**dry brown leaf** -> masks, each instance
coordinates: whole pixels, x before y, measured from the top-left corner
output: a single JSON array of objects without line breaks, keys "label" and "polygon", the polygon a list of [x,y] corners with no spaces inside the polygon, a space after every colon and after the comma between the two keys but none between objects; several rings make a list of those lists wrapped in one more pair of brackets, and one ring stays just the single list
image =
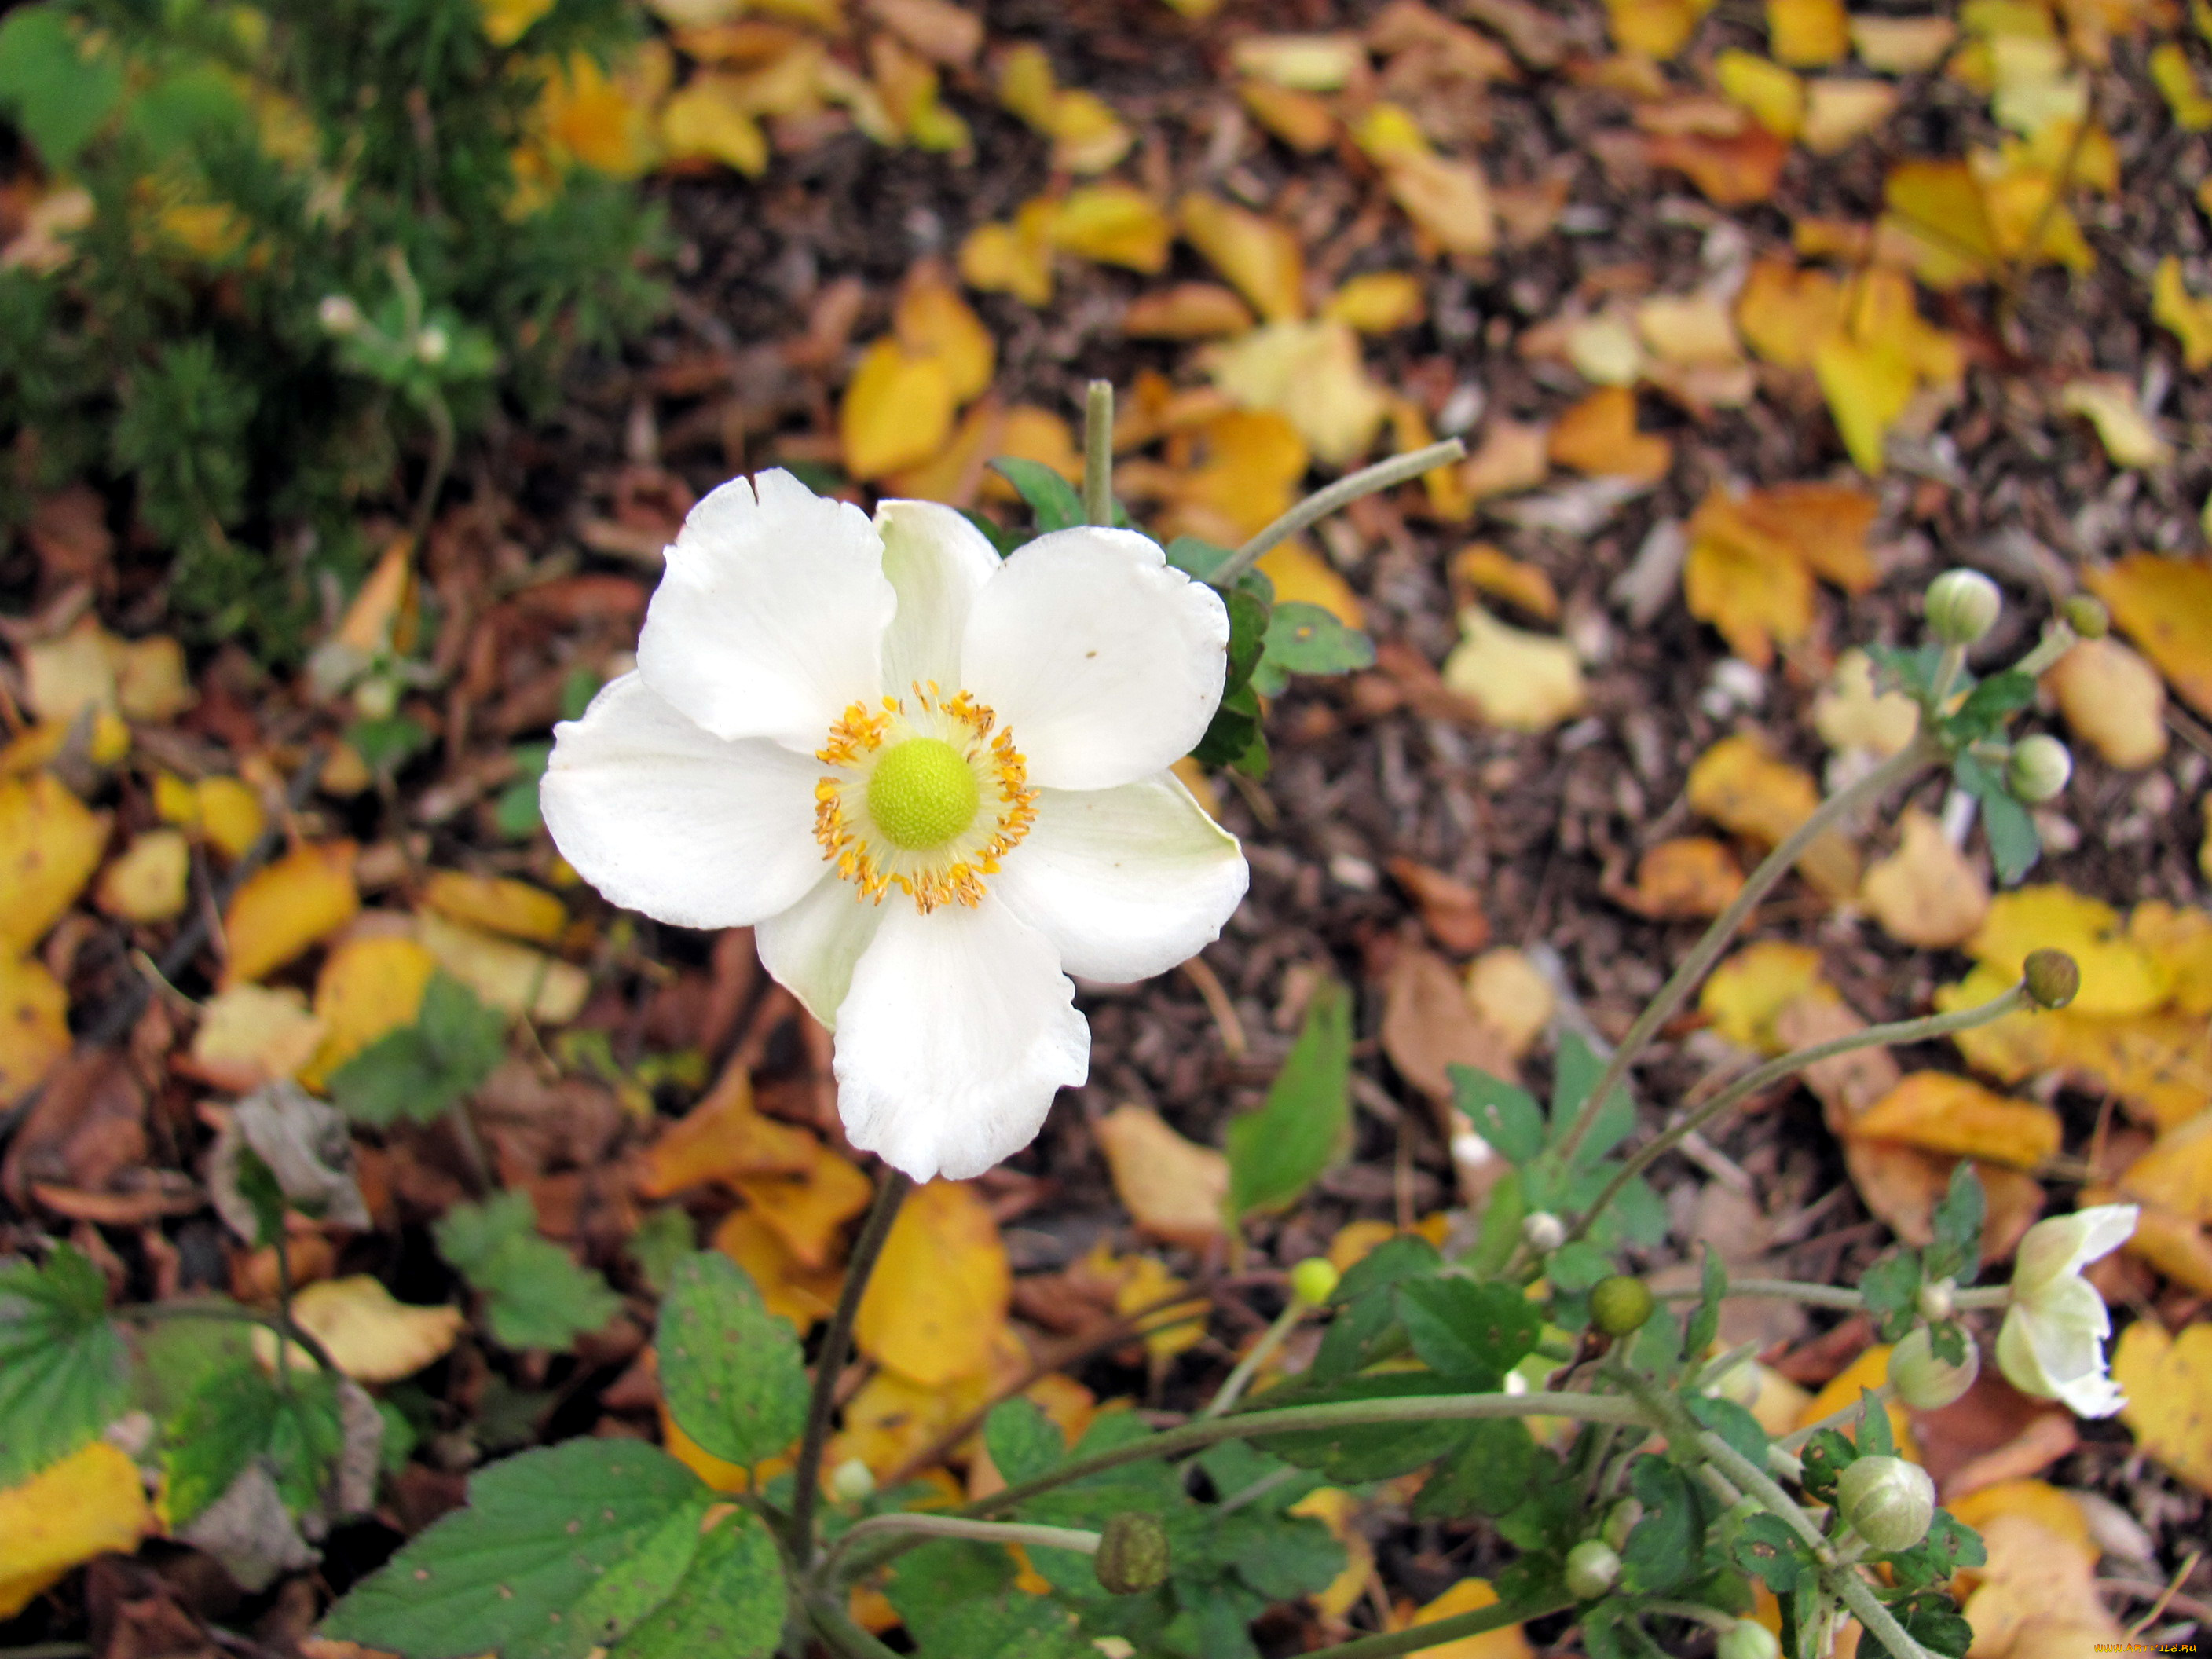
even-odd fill
[{"label": "dry brown leaf", "polygon": [[1589,475],[1651,482],[1664,477],[1671,466],[1674,449],[1668,439],[1637,431],[1635,397],[1625,386],[1602,386],[1566,411],[1552,429],[1548,440],[1548,459]]},{"label": "dry brown leaf", "polygon": [[1118,1197],[1140,1231],[1184,1248],[1202,1251],[1226,1236],[1224,1211],[1228,1188],[1228,1164],[1224,1154],[1182,1138],[1148,1106],[1121,1106],[1099,1120],[1094,1128]]},{"label": "dry brown leaf", "polygon": [[1432,1099],[1449,1103],[1455,1093],[1447,1068],[1459,1063],[1510,1079],[1516,1070],[1510,1044],[1501,1033],[1485,1024],[1471,1006],[1457,974],[1445,959],[1431,951],[1417,948],[1401,951],[1390,967],[1385,986],[1385,1008],[1381,1035],[1384,1052],[1401,1076]]},{"label": "dry brown leaf", "polygon": [[1253,314],[1231,289],[1218,284],[1193,282],[1142,296],[1133,301],[1123,317],[1124,331],[1133,337],[1198,339],[1243,333],[1254,326]]},{"label": "dry brown leaf", "polygon": [[[1757,737],[1741,734],[1723,739],[1698,758],[1691,769],[1686,793],[1691,809],[1763,848],[1771,848],[1783,840],[1819,806],[1820,793],[1810,775],[1770,755]],[[1860,872],[1858,854],[1838,831],[1830,830],[1814,841],[1797,863],[1800,872],[1822,895],[1838,902],[1856,893]]]},{"label": "dry brown leaf", "polygon": [[1892,1091],[1850,1122],[1849,1133],[1855,1137],[1897,1142],[1942,1155],[1973,1158],[1978,1162],[2030,1171],[2056,1156],[2063,1139],[2063,1127],[2057,1113],[2050,1108],[2001,1096],[1967,1079],[1946,1073],[1925,1071],[1907,1074]]},{"label": "dry brown leaf", "polygon": [[1638,861],[1633,886],[1614,896],[1620,901],[1652,920],[1686,920],[1718,915],[1742,889],[1745,877],[1732,849],[1710,837],[1680,837],[1668,840],[1648,849]]},{"label": "dry brown leaf", "polygon": [[1895,852],[1869,866],[1862,883],[1860,899],[1885,932],[1899,943],[1935,950],[1958,945],[1977,931],[1986,919],[1991,899],[1987,882],[1978,868],[1945,836],[1940,822],[1917,809],[1906,808],[1899,818],[1899,843]]},{"label": "dry brown leaf", "polygon": [[2092,744],[2107,763],[2122,769],[2136,770],[2155,763],[2166,751],[2165,689],[2155,668],[2120,641],[2109,637],[2076,642],[2044,677],[2043,686],[2052,693],[2070,730]]},{"label": "dry brown leaf", "polygon": [[1415,901],[1429,933],[1443,949],[1462,957],[1480,949],[1488,941],[1491,929],[1480,894],[1462,882],[1413,860],[1400,857],[1389,860],[1389,872]]}]

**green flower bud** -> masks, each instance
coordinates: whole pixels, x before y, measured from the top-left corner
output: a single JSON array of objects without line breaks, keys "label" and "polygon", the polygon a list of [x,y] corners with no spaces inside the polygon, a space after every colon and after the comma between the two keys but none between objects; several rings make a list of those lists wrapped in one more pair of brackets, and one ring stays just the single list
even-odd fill
[{"label": "green flower bud", "polygon": [[2031,1000],[2045,1010],[2063,1009],[2073,1001],[2080,988],[2080,971],[2074,957],[2062,951],[2046,948],[2031,951],[2023,963],[2023,984]]},{"label": "green flower bud", "polygon": [[1565,1243],[1566,1231],[1564,1222],[1552,1212],[1539,1211],[1528,1215],[1522,1223],[1522,1239],[1529,1249],[1540,1255],[1547,1255]]},{"label": "green flower bud", "polygon": [[1334,1266],[1324,1258],[1310,1257],[1297,1262],[1290,1272],[1290,1284],[1293,1295],[1300,1301],[1310,1305],[1319,1305],[1327,1302],[1338,1286],[1340,1276]]},{"label": "green flower bud", "polygon": [[1901,1402],[1917,1411],[1934,1411],[1952,1404],[1965,1395],[1978,1376],[1978,1352],[1970,1339],[1966,1341],[1965,1359],[1956,1365],[1942,1358],[1934,1349],[1931,1331],[1925,1326],[1914,1328],[1897,1346],[1890,1358],[1887,1377]]},{"label": "green flower bud", "polygon": [[1917,1298],[1917,1310],[1921,1317],[1930,1324],[1942,1323],[1952,1318],[1955,1311],[1955,1283],[1952,1279],[1946,1278],[1922,1285]]},{"label": "green flower bud", "polygon": [[1934,1482],[1923,1468],[1898,1457],[1881,1455],[1860,1457],[1847,1467],[1838,1480],[1837,1504],[1844,1521],[1874,1549],[1887,1553],[1912,1548],[1926,1535],[1936,1510]]},{"label": "green flower bud", "polygon": [[1606,1335],[1616,1338],[1626,1337],[1639,1329],[1650,1316],[1656,1303],[1651,1292],[1641,1280],[1630,1275],[1615,1274],[1600,1281],[1590,1291],[1589,1306],[1593,1324]]},{"label": "green flower bud", "polygon": [[1607,1513],[1601,1532],[1603,1540],[1616,1550],[1625,1547],[1627,1538],[1644,1517],[1644,1509],[1641,1501],[1632,1497],[1625,1497],[1614,1503]]},{"label": "green flower bud", "polygon": [[840,1463],[830,1474],[830,1486],[832,1495],[842,1503],[853,1504],[860,1502],[872,1495],[876,1489],[876,1480],[867,1464],[859,1458],[849,1458]]},{"label": "green flower bud", "polygon": [[2013,793],[2025,803],[2038,804],[2049,801],[2063,792],[2070,778],[2072,765],[2070,754],[2063,744],[2048,734],[2035,733],[2022,738],[2014,747],[2008,766],[2007,781]]},{"label": "green flower bud", "polygon": [[1719,1637],[1716,1650],[1716,1659],[1779,1659],[1780,1648],[1778,1638],[1763,1626],[1751,1620],[1738,1620]]},{"label": "green flower bud", "polygon": [[1621,1560],[1614,1548],[1601,1539],[1585,1539],[1569,1550],[1565,1565],[1565,1581],[1571,1594],[1582,1601],[1593,1601],[1607,1594],[1618,1580],[1621,1569]]},{"label": "green flower bud", "polygon": [[1169,1577],[1170,1558],[1168,1536],[1160,1522],[1152,1516],[1136,1511],[1125,1511],[1111,1516],[1102,1530],[1101,1544],[1093,1559],[1095,1574],[1100,1585],[1115,1595],[1140,1594],[1158,1588]]},{"label": "green flower bud", "polygon": [[2067,625],[2082,640],[2095,640],[2104,638],[2109,630],[2110,621],[2109,611],[2102,602],[2089,595],[2077,594],[2067,599],[2060,607],[2060,615]]},{"label": "green flower bud", "polygon": [[2002,605],[2002,593],[1993,580],[1977,571],[1955,568],[1937,577],[1928,587],[1925,604],[1926,617],[1930,633],[1943,645],[1960,647],[1972,645],[1986,635],[1996,622]]}]

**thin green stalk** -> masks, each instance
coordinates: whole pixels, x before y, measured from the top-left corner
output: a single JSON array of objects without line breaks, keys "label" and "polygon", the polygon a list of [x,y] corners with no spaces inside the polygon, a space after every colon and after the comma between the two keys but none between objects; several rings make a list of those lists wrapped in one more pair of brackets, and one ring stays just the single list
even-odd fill
[{"label": "thin green stalk", "polygon": [[918,1538],[951,1537],[1012,1546],[1052,1547],[1094,1555],[1101,1545],[1101,1534],[1095,1530],[1036,1524],[984,1521],[951,1515],[894,1511],[870,1517],[857,1522],[824,1552],[817,1576],[824,1589],[834,1588],[840,1565],[850,1550],[874,1538],[909,1533]]},{"label": "thin green stalk", "polygon": [[1966,648],[1963,645],[1952,644],[1942,647],[1929,686],[1928,707],[1940,716],[1955,682],[1965,664]]},{"label": "thin green stalk", "polygon": [[1750,1072],[1664,1130],[1632,1155],[1570,1233],[1579,1237],[1628,1183],[1665,1153],[1739,1103],[1820,1061],[1867,1048],[1928,1040],[1979,1026],[2035,1006],[2023,986],[2016,986],[1984,1004],[1949,1012],[1874,1025],[1781,1055]]},{"label": "thin green stalk", "polygon": [[1566,1610],[1576,1605],[1571,1599],[1557,1599],[1522,1603],[1501,1602],[1468,1613],[1413,1626],[1406,1630],[1372,1636],[1309,1653],[1305,1659],[1391,1659],[1392,1656],[1418,1653],[1430,1648],[1522,1624]]},{"label": "thin green stalk", "polygon": [[1662,1025],[1679,1010],[1760,901],[1821,835],[1862,805],[1877,799],[1934,763],[1942,752],[1938,744],[1924,732],[1899,753],[1825,801],[1768,854],[1626,1032],[1558,1149],[1562,1160],[1571,1164],[1585,1139],[1603,1103],[1623,1081],[1630,1067]]},{"label": "thin green stalk", "polygon": [[898,1654],[854,1622],[844,1610],[826,1598],[817,1597],[805,1603],[808,1619],[825,1644],[842,1659],[902,1659]]},{"label": "thin green stalk", "polygon": [[850,1349],[853,1329],[867,1283],[911,1182],[901,1171],[888,1169],[848,1264],[844,1283],[818,1355],[806,1423],[794,1472],[796,1482],[791,1514],[791,1545],[802,1571],[811,1567],[817,1553],[812,1523],[819,1489],[821,1462],[836,1405],[836,1385]]},{"label": "thin green stalk", "polygon": [[[1856,1291],[1802,1281],[1748,1278],[1731,1281],[1725,1294],[1729,1298],[1766,1298],[1795,1300],[1810,1305],[1855,1312],[1863,1306],[1862,1295]],[[1703,1292],[1695,1287],[1660,1292],[1661,1301],[1697,1301]]]},{"label": "thin green stalk", "polygon": [[1294,1294],[1287,1304],[1245,1355],[1242,1357],[1212,1401],[1199,1413],[1201,1419],[1218,1418],[1234,1407],[1259,1370],[1279,1349],[1312,1306]]},{"label": "thin green stalk", "polygon": [[1110,527],[1114,523],[1113,465],[1114,391],[1110,381],[1095,379],[1088,384],[1085,406],[1083,494],[1085,522],[1089,525]]},{"label": "thin green stalk", "polygon": [[1713,1607],[1668,1600],[1650,1600],[1640,1603],[1640,1610],[1700,1624],[1723,1634],[1738,1622],[1735,1617]]},{"label": "thin green stalk", "polygon": [[2053,622],[2045,628],[2037,645],[2008,670],[2037,678],[2080,641],[2080,636],[2063,619]]},{"label": "thin green stalk", "polygon": [[131,1305],[116,1310],[119,1317],[151,1322],[183,1319],[198,1319],[253,1324],[275,1333],[282,1342],[288,1341],[300,1346],[326,1374],[339,1375],[338,1367],[321,1341],[290,1318],[229,1304],[195,1305],[185,1302]]},{"label": "thin green stalk", "polygon": [[1458,439],[1450,439],[1383,461],[1350,475],[1304,499],[1249,540],[1206,580],[1216,588],[1227,589],[1272,548],[1357,499],[1413,478],[1464,457],[1466,446]]}]

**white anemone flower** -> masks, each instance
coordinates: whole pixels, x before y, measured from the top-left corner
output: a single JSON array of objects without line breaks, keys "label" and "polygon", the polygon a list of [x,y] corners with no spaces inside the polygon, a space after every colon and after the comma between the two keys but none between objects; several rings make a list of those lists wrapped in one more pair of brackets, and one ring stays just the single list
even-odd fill
[{"label": "white anemone flower", "polygon": [[2112,1328],[2104,1298],[2081,1275],[2084,1267],[2116,1249],[2134,1233],[2139,1212],[2135,1205],[2104,1205],[2039,1222],[2026,1231],[2016,1253],[2010,1304],[1995,1346],[1997,1361],[2006,1377],[2026,1394],[2058,1400],[2081,1417],[2109,1417],[2123,1407],[2125,1396],[2109,1375],[2103,1344]]},{"label": "white anemone flower", "polygon": [[672,547],[638,642],[637,669],[604,687],[580,720],[560,725],[540,793],[544,820],[564,858],[611,902],[676,925],[714,929],[751,925],[763,963],[835,1033],[840,1110],[851,1140],[918,1180],[975,1176],[1034,1138],[1058,1088],[1086,1080],[1090,1037],[1068,975],[1123,983],[1164,972],[1216,939],[1248,885],[1243,852],[1168,769],[1208,727],[1224,688],[1229,625],[1220,596],[1170,566],[1155,542],[1129,531],[1084,526],[1042,536],[1004,559],[961,514],[931,502],[886,501],[873,520],[774,470],[724,484],[695,506]]}]

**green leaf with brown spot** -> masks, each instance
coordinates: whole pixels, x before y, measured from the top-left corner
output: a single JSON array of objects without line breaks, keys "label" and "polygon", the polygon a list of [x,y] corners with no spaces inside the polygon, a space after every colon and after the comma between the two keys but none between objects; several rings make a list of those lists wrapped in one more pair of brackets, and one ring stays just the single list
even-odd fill
[{"label": "green leaf with brown spot", "polygon": [[787,1449],[804,1428],[808,1384],[796,1334],[787,1321],[767,1312],[757,1289],[741,1269],[718,1252],[693,1254],[674,1267],[660,1314],[657,1343],[662,1395],[678,1425],[707,1452],[731,1462],[749,1467]]}]

